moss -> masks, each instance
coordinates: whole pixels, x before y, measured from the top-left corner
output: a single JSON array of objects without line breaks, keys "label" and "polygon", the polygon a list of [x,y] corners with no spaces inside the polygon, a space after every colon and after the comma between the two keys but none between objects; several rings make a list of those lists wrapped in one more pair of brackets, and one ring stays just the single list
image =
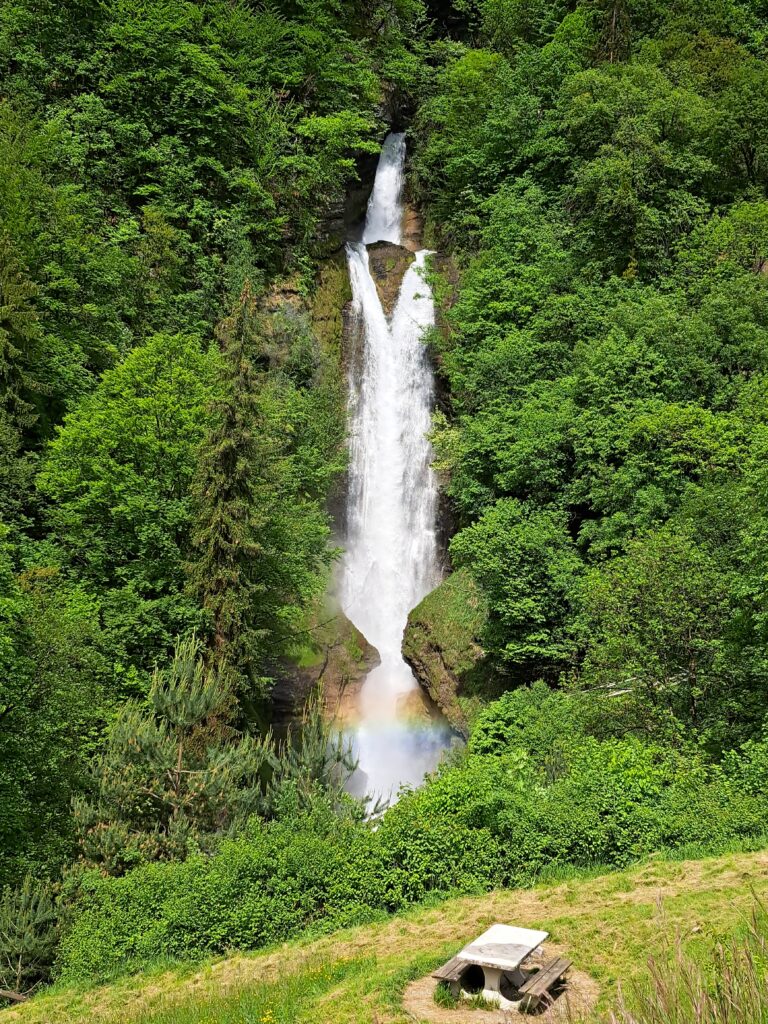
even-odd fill
[{"label": "moss", "polygon": [[311,313],[313,330],[324,351],[336,355],[340,361],[344,331],[344,309],[353,297],[344,253],[338,253],[320,264],[317,275],[315,288],[311,300]]},{"label": "moss", "polygon": [[464,570],[459,570],[448,577],[411,612],[404,636],[403,654],[421,682],[455,728],[467,734],[469,720],[484,696],[495,696],[493,678],[480,642],[488,613],[487,604],[470,575]]},{"label": "moss", "polygon": [[386,316],[391,316],[395,308],[405,274],[415,259],[414,253],[403,246],[388,242],[377,242],[368,246],[369,268]]}]

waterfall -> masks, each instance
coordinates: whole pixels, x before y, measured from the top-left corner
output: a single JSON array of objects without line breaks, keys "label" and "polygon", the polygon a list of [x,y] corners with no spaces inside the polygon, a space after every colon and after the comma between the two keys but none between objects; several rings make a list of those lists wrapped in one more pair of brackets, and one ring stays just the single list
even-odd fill
[{"label": "waterfall", "polygon": [[369,267],[367,245],[380,240],[400,244],[403,213],[402,195],[405,142],[403,134],[390,134],[383,145],[361,241],[346,246],[355,314],[363,336],[360,366],[350,374],[350,464],[345,553],[341,567],[340,598],[345,614],[379,652],[380,664],[366,678],[361,692],[359,725],[353,740],[367,791],[381,797],[394,796],[402,783],[418,784],[439,759],[448,739],[446,730],[432,723],[414,722],[403,715],[403,701],[419,687],[401,653],[402,638],[409,611],[440,581],[436,532],[437,492],[428,437],[434,390],[433,376],[422,338],[425,329],[434,323],[434,306],[430,290],[422,274],[427,251],[420,251],[404,276],[391,320],[386,317]]}]

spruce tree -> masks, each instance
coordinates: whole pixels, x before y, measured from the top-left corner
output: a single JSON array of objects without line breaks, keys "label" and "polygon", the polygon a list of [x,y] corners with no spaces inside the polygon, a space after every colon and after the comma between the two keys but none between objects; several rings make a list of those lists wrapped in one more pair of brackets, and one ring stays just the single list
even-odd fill
[{"label": "spruce tree", "polygon": [[247,281],[232,315],[221,324],[217,332],[222,354],[220,397],[212,404],[212,426],[201,452],[195,491],[197,510],[193,539],[197,557],[190,567],[191,584],[209,618],[211,626],[211,664],[220,668],[225,664],[237,674],[242,689],[250,696],[260,696],[259,666],[262,641],[269,631],[269,598],[267,577],[269,514],[274,488],[270,475],[278,450],[265,427],[259,401],[260,376],[253,362],[259,354],[258,310]]}]

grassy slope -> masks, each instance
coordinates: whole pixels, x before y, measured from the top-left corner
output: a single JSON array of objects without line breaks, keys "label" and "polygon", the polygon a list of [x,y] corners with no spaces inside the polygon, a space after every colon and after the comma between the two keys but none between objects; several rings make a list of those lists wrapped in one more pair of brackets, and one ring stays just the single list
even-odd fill
[{"label": "grassy slope", "polygon": [[321,1021],[325,1024],[404,1024],[409,1020],[402,1008],[401,994],[407,980],[424,974],[495,920],[548,929],[554,942],[569,952],[578,967],[592,974],[602,989],[601,1005],[609,1003],[618,983],[644,967],[649,949],[657,946],[660,935],[672,939],[679,933],[695,949],[738,927],[753,902],[752,892],[768,901],[768,851],[681,862],[653,861],[628,871],[546,885],[531,890],[498,892],[475,898],[463,898],[415,911],[380,924],[355,928],[310,942],[288,944],[268,954],[233,957],[201,967],[162,970],[91,990],[59,989],[2,1014],[2,1024],[118,1024],[235,1024],[295,1024]]}]

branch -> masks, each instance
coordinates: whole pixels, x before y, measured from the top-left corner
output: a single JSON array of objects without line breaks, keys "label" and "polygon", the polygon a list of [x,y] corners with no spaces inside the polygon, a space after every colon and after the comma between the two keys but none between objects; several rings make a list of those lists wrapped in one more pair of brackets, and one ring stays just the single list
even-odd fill
[{"label": "branch", "polygon": [[22,1002],[27,1001],[28,997],[27,995],[4,989],[0,989],[0,999],[5,999],[14,1002]]},{"label": "branch", "polygon": [[291,634],[282,635],[277,638],[277,642],[271,646],[277,646],[277,643],[281,643],[287,640],[293,639],[305,635],[311,635],[317,630],[335,621],[339,616],[336,614],[326,620],[315,625],[309,628],[303,629]]}]

